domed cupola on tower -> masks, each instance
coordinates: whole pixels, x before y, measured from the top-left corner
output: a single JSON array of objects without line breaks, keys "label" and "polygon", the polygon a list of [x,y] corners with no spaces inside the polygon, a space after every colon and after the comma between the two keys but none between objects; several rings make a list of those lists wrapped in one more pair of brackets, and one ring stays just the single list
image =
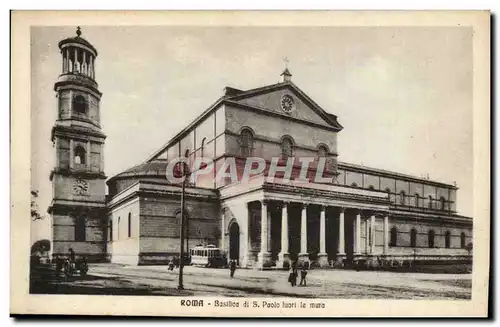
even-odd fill
[{"label": "domed cupola on tower", "polygon": [[61,72],[54,87],[59,99],[59,109],[58,120],[62,121],[70,119],[87,123],[82,125],[85,127],[95,129],[95,127],[100,128],[99,101],[102,94],[98,91],[98,85],[95,79],[95,68],[97,51],[91,43],[82,37],[82,33],[79,26],[76,32],[76,36],[64,39],[59,42],[59,46],[62,58],[62,63]]},{"label": "domed cupola on tower", "polygon": [[95,78],[95,59],[97,56],[97,51],[92,44],[81,36],[82,33],[80,28],[78,27],[76,32],[77,36],[73,37],[67,38],[59,42],[59,46],[63,58],[62,75],[71,75],[89,78],[93,81]]}]

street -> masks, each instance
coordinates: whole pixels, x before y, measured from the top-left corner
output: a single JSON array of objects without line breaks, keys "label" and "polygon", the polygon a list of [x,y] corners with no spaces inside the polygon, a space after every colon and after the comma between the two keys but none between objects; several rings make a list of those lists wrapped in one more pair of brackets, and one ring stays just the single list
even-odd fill
[{"label": "street", "polygon": [[184,267],[184,290],[177,290],[179,268],[169,271],[167,266],[125,266],[114,264],[91,264],[88,276],[76,275],[68,278],[47,273],[45,277],[33,278],[31,293],[83,294],[140,295],[183,295],[241,297],[245,296],[264,297],[276,296],[310,298],[381,299],[471,299],[471,274],[439,274],[341,270],[332,269],[324,270],[316,269],[309,271],[307,278],[307,286],[292,287],[287,281],[288,271],[263,271],[247,269],[237,269],[234,278],[230,278],[228,269],[214,269],[188,266]]}]

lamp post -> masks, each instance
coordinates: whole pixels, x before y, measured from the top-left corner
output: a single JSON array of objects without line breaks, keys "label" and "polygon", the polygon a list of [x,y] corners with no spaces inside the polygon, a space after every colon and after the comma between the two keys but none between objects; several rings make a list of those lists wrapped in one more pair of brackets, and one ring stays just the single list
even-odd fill
[{"label": "lamp post", "polygon": [[180,290],[184,289],[183,283],[184,249],[184,213],[185,191],[186,178],[189,174],[189,170],[186,163],[182,162],[181,165],[181,173],[183,178],[181,190],[181,201],[180,216],[181,214],[180,221],[180,251],[179,268],[179,272],[178,289]]}]

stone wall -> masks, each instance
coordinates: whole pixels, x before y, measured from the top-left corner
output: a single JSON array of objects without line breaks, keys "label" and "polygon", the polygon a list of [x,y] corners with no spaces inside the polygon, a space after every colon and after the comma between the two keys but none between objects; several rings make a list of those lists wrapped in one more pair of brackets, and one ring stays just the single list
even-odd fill
[{"label": "stone wall", "polygon": [[109,216],[110,222],[108,226],[108,238],[110,238],[108,253],[111,253],[111,260],[113,263],[132,264],[138,264],[140,228],[139,202],[139,198],[135,196],[135,198],[124,204],[115,208],[111,211]]},{"label": "stone wall", "polygon": [[[173,198],[157,197],[147,197],[145,196],[140,198],[140,241],[139,248],[141,264],[154,263],[165,263],[175,256],[178,257],[180,252],[180,202],[178,197]],[[213,201],[200,200],[187,198],[185,206],[186,212],[186,220],[187,224],[185,228],[190,248],[198,244],[213,244],[218,245],[221,234],[220,218],[219,214],[218,203]],[[186,252],[189,250],[185,247]]]},{"label": "stone wall", "polygon": [[[52,215],[53,229],[52,252],[54,258],[67,256],[69,248],[73,249],[77,255],[77,257],[86,256],[89,261],[96,261],[100,262],[105,259],[106,247],[105,221],[102,217],[95,214],[77,214],[75,211],[75,214],[69,214],[55,213]],[[77,241],[75,233],[76,223],[76,219],[84,220],[85,236],[85,241]]]}]

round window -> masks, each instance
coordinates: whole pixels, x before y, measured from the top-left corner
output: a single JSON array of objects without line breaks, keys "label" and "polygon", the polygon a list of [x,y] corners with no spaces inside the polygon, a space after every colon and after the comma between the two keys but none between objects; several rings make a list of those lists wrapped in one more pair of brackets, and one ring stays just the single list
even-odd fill
[{"label": "round window", "polygon": [[284,95],[281,99],[281,106],[282,110],[288,113],[292,111],[294,107],[294,102],[293,98],[289,95]]}]

